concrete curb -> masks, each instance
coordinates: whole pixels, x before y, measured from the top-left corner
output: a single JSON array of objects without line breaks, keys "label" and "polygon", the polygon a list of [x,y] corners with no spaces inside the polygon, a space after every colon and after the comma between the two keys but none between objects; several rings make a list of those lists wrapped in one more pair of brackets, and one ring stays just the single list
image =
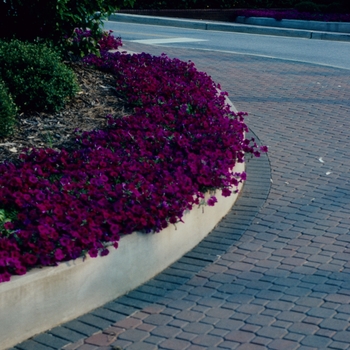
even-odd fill
[{"label": "concrete curb", "polygon": [[221,31],[242,33],[268,35],[292,37],[325,40],[346,41],[350,41],[350,33],[339,33],[324,31],[318,31],[307,29],[279,28],[270,26],[234,23],[228,23],[209,21],[195,20],[181,19],[166,17],[145,16],[116,13],[110,16],[108,20],[118,22],[135,23],[153,25],[170,26],[182,28]]}]

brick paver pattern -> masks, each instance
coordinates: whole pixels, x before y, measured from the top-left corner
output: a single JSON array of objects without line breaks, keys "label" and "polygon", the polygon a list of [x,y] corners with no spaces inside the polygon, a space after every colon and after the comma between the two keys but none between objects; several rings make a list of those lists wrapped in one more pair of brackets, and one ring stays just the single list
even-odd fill
[{"label": "brick paver pattern", "polygon": [[[27,350],[56,349],[77,350],[114,349],[140,350],[167,349],[191,350],[212,349],[300,349],[350,349],[350,236],[349,232],[350,222],[350,70],[341,69],[304,63],[241,55],[149,46],[128,43],[126,49],[160,54],[165,51],[169,56],[193,61],[199,70],[205,71],[228,92],[237,109],[249,112],[246,122],[262,143],[269,146],[268,158],[263,156],[248,176],[247,186],[232,211],[202,244],[154,279],[132,292],[80,318],[16,346],[15,349]],[[258,181],[249,183],[255,175]]]}]

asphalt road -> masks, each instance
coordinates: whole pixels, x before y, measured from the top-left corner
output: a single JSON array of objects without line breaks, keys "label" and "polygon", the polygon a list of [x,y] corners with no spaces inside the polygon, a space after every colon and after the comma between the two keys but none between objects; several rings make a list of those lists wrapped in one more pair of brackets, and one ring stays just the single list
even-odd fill
[{"label": "asphalt road", "polygon": [[163,26],[125,23],[109,21],[105,23],[105,29],[114,31],[116,36],[120,36],[125,44],[129,41],[152,45],[192,49],[199,49],[204,51],[232,53],[275,58],[300,62],[305,62],[346,69],[350,69],[350,42],[344,42],[320,40],[262,35],[224,32],[220,31],[201,30],[182,28]]}]

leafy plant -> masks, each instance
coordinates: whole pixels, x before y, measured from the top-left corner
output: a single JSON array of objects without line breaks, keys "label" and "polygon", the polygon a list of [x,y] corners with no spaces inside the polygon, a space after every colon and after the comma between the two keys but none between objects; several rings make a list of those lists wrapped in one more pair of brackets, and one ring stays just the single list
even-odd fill
[{"label": "leafy plant", "polygon": [[15,119],[17,111],[17,108],[13,101],[11,96],[9,93],[7,88],[1,78],[0,81],[0,138],[9,135],[12,131],[16,120]]},{"label": "leafy plant", "polygon": [[18,40],[13,40],[9,41],[0,41],[0,73],[16,104],[22,110],[30,109],[41,110],[58,110],[63,107],[69,97],[74,96],[79,89],[73,71],[61,62],[59,54],[43,44],[36,43],[34,44],[22,42]]},{"label": "leafy plant", "polygon": [[[0,38],[16,38],[29,41],[50,40],[54,46],[60,47],[63,53],[67,43],[67,39],[73,36],[76,28],[89,29],[92,33],[94,38],[101,36],[102,20],[123,4],[128,4],[132,6],[134,0],[40,0],[22,1],[24,0],[7,0],[5,1],[0,1]],[[93,42],[92,45],[88,46],[89,50],[93,50]],[[89,53],[86,50],[85,54]]]},{"label": "leafy plant", "polygon": [[316,4],[314,2],[308,1],[304,1],[295,5],[294,8],[300,12],[320,12],[320,7]]},{"label": "leafy plant", "polygon": [[75,56],[76,57],[81,58],[89,54],[94,54],[99,56],[100,51],[106,51],[116,49],[123,45],[120,37],[117,38],[112,35],[112,31],[103,31],[99,32],[97,36],[90,30],[88,29],[75,28],[73,36],[67,39],[67,46],[68,54],[73,60]]}]

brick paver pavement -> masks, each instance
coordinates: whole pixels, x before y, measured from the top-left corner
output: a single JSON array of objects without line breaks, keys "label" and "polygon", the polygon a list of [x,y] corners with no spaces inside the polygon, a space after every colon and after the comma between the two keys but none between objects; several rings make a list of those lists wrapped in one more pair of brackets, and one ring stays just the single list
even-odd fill
[{"label": "brick paver pavement", "polygon": [[248,180],[240,198],[230,213],[200,245],[151,281],[126,295],[88,314],[16,346],[15,349],[30,350],[52,349],[81,350],[125,349],[130,350],[177,349],[182,350],[219,349],[300,349],[350,349],[350,233],[350,158],[349,153],[350,131],[350,71],[317,65],[242,55],[129,44],[128,49],[159,54],[166,51],[169,56],[194,61],[198,69],[206,72],[227,91],[237,108],[249,112],[246,122],[262,143],[269,145],[269,155],[248,162]]}]

